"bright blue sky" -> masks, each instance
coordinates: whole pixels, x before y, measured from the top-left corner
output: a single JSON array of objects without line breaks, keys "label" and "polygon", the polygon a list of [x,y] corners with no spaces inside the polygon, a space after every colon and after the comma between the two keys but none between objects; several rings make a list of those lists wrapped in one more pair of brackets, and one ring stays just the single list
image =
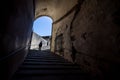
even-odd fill
[{"label": "bright blue sky", "polygon": [[51,18],[46,16],[43,16],[38,18],[34,21],[33,28],[33,32],[34,32],[40,35],[41,36],[47,36],[51,35],[52,26],[52,22],[53,22]]}]

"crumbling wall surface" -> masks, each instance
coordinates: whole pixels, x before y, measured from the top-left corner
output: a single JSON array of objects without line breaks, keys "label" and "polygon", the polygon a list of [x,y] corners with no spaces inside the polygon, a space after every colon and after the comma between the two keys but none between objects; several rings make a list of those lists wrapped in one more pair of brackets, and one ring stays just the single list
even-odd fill
[{"label": "crumbling wall surface", "polygon": [[63,56],[64,58],[70,60],[68,61],[72,61],[71,56],[72,52],[71,54],[71,44],[70,40],[71,42],[70,37],[70,28],[71,22],[74,14],[74,10],[71,14],[70,12],[70,15],[69,15],[60,21],[56,23],[53,24],[52,40],[52,44],[56,44],[54,45],[52,45],[52,51],[59,55]]},{"label": "crumbling wall surface", "polygon": [[73,49],[74,48],[76,52],[75,57],[75,62],[79,64],[80,64],[81,68],[91,73],[96,76],[99,75],[106,75],[107,78],[112,78],[112,76],[117,77],[119,73],[116,72],[120,72],[119,70],[120,64],[120,3],[119,5],[120,1],[118,0],[84,0],[84,1],[79,12],[76,16],[75,20],[73,21],[71,33],[72,38],[74,38],[73,42],[72,40],[73,45]]},{"label": "crumbling wall surface", "polygon": [[92,76],[97,77],[98,77],[97,80],[104,78],[111,78],[109,79],[115,78],[120,74],[116,72],[120,72],[119,70],[120,64],[120,4],[119,6],[120,1],[118,0],[78,0],[78,3],[76,8],[68,15],[57,23],[53,23],[53,27],[51,51],[52,51],[62,56],[70,61],[71,61],[80,65],[81,69],[92,74]]}]

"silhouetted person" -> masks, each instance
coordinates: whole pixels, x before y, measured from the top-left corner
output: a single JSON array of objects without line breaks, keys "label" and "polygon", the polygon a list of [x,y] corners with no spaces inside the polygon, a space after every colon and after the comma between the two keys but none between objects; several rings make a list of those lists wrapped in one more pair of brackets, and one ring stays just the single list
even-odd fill
[{"label": "silhouetted person", "polygon": [[47,41],[47,45],[48,47],[48,43]]},{"label": "silhouetted person", "polygon": [[41,50],[42,44],[42,40],[39,44],[39,50]]}]

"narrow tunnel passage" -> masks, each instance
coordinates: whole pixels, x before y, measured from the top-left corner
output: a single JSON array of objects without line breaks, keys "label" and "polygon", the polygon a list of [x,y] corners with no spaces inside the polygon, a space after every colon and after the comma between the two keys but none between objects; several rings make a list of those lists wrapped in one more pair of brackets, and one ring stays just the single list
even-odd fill
[{"label": "narrow tunnel passage", "polygon": [[[69,62],[73,62],[79,65],[81,69],[80,70],[84,71],[90,75],[97,78],[96,80],[109,80],[120,80],[120,25],[120,0],[1,0],[0,4],[5,6],[1,6],[1,16],[0,39],[0,75],[1,75],[0,79],[5,80],[9,80],[14,74],[19,67],[23,62],[28,64],[31,60],[33,64],[33,60],[37,64],[39,60],[35,57],[32,59],[25,59],[27,55],[27,57],[32,58],[26,54],[33,52],[34,53],[33,50],[29,50],[30,46],[32,29],[34,20],[41,16],[46,15],[53,17],[52,32],[50,50],[52,52],[42,51],[35,51],[35,53],[41,52],[38,54],[34,55],[44,55],[42,54],[40,53],[45,53],[47,55],[46,53],[55,53],[50,55],[55,55],[57,54],[68,61]],[[46,62],[50,61],[45,59],[41,60],[41,56],[40,59],[40,63],[44,63],[42,61]],[[58,60],[54,60],[52,56],[52,61],[50,60],[51,64],[53,62],[59,63]],[[23,71],[24,73],[24,69],[29,70],[28,66],[27,65],[23,66]],[[26,77],[21,74],[19,76],[19,70],[18,72],[18,77],[16,77],[16,79],[20,76],[22,76],[21,79]],[[66,68],[65,69],[65,76],[68,72],[72,73],[71,71],[67,71]],[[53,66],[52,69],[48,66],[50,69],[56,72],[53,68],[57,69]],[[30,69],[37,66],[30,65]],[[35,70],[32,71],[35,72],[36,76],[38,75]],[[30,71],[26,71],[25,75],[30,75],[26,73]],[[41,68],[43,68],[43,66],[36,65],[40,67]],[[47,67],[44,66],[45,70]],[[33,69],[38,69],[39,68],[35,68]],[[40,72],[41,76],[43,75]],[[65,67],[60,68],[63,69],[63,68]],[[26,62],[23,61],[25,60]],[[59,73],[59,68],[58,71]],[[80,73],[79,76],[81,75]]]},{"label": "narrow tunnel passage", "polygon": [[[76,64],[74,64],[60,56],[52,53],[50,52],[50,48],[47,47],[51,45],[47,45],[46,47],[47,42],[46,38],[48,35],[51,36],[51,29],[49,28],[52,28],[52,19],[51,19],[45,16],[42,16],[35,20],[33,26],[33,33],[32,37],[31,46],[27,56],[23,63],[20,66],[14,75],[11,80],[68,80],[75,80],[73,79],[82,80],[86,80],[91,79],[89,75],[81,70],[79,66]],[[40,51],[39,49],[39,43],[42,42],[42,46]],[[41,19],[43,18],[48,18],[46,19]],[[49,25],[44,25],[44,24],[48,24]],[[60,43],[61,45],[63,44],[61,43]],[[49,19],[49,22],[48,20]],[[48,33],[50,34],[47,34]]]}]

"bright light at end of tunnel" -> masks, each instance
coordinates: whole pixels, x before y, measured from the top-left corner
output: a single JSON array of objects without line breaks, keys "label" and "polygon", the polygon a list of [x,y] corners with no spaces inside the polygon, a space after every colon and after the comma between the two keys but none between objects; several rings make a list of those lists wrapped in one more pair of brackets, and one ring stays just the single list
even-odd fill
[{"label": "bright light at end of tunnel", "polygon": [[41,16],[43,17],[40,17],[34,21],[33,28],[33,32],[34,32],[41,36],[51,36],[52,22],[53,22],[51,18],[46,16]]}]

